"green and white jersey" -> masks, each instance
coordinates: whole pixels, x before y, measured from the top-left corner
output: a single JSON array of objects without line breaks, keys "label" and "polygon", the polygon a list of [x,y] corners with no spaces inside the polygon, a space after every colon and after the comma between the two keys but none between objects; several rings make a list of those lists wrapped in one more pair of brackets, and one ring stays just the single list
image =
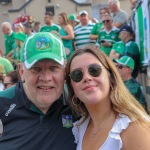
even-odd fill
[{"label": "green and white jersey", "polygon": [[110,50],[115,50],[117,52],[115,53],[122,54],[123,52],[123,48],[124,50],[125,43],[121,41],[114,43],[112,49]]},{"label": "green and white jersey", "polygon": [[89,36],[93,27],[95,24],[90,22],[85,26],[83,26],[80,24],[76,26],[75,26],[74,30],[75,40],[76,47],[77,49],[80,48],[86,44],[95,44],[95,40],[90,40]]},{"label": "green and white jersey", "polygon": [[99,33],[98,38],[98,43],[100,44],[100,48],[108,57],[110,53],[112,47],[105,47],[101,45],[101,41],[104,40],[110,42],[112,44],[117,43],[115,42],[119,41],[119,36],[118,38],[119,34],[119,32],[118,34],[119,29],[115,27],[113,27],[111,31],[107,32],[106,29],[101,30]]},{"label": "green and white jersey", "polygon": [[97,23],[93,26],[93,27],[91,31],[91,34],[96,35],[98,35],[100,31],[102,26],[103,26],[103,23],[101,22]]},{"label": "green and white jersey", "polygon": [[51,26],[49,26],[45,25],[40,28],[40,32],[46,32],[57,31],[59,34],[60,29],[61,29],[59,25],[53,23]]}]

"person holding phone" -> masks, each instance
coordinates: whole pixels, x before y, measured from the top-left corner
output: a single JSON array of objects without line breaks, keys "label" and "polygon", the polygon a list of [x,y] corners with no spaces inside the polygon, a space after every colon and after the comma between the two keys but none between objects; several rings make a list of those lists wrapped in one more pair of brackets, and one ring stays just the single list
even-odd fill
[{"label": "person holding phone", "polygon": [[118,29],[114,26],[112,25],[113,21],[110,15],[106,14],[107,15],[103,15],[102,21],[104,25],[104,29],[99,32],[98,39],[98,43],[100,44],[100,48],[108,57],[110,53],[112,47],[115,42],[119,41],[118,34],[119,29]]}]

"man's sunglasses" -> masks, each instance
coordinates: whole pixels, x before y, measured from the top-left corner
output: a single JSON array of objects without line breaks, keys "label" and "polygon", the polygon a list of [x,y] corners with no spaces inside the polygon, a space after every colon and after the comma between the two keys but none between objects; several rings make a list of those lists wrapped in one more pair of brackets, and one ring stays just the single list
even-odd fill
[{"label": "man's sunglasses", "polygon": [[129,68],[126,66],[120,65],[116,65],[117,68],[120,69],[125,68]]},{"label": "man's sunglasses", "polygon": [[[89,66],[88,69],[88,73],[93,77],[97,77],[101,74],[102,70],[101,66],[97,64],[93,64]],[[72,71],[69,76],[70,76],[71,79],[75,82],[80,82],[83,78],[83,70],[79,69],[75,69],[77,70]]]},{"label": "man's sunglasses", "polygon": [[109,20],[105,20],[101,22],[105,23],[109,23],[111,21]]}]

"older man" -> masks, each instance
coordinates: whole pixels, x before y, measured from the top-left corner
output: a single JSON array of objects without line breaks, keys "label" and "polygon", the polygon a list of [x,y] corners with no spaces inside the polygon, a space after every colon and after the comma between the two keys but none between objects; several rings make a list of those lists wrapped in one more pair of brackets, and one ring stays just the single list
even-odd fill
[{"label": "older man", "polygon": [[121,11],[120,5],[120,1],[118,0],[108,0],[108,5],[109,9],[112,14],[113,20],[113,25],[117,27],[118,28],[119,28],[124,24],[127,22],[128,16],[126,12],[122,10]]},{"label": "older man", "polygon": [[113,21],[110,15],[104,15],[102,19],[102,21],[104,25],[104,29],[102,29],[99,33],[98,38],[98,42],[100,45],[101,50],[108,56],[109,56],[110,52],[112,47],[115,42],[119,41],[118,35],[118,31],[119,31],[116,27],[112,25]]},{"label": "older man", "polygon": [[75,45],[77,49],[82,48],[84,45],[89,44],[95,44],[95,40],[90,40],[90,34],[92,29],[94,25],[94,23],[92,23],[89,19],[89,17],[87,11],[83,10],[82,11],[81,10],[79,14],[80,18],[80,25],[79,23],[76,27],[75,25],[74,31],[75,39]]},{"label": "older man", "polygon": [[57,36],[50,33],[44,33],[37,33],[30,35],[24,44],[22,49],[21,56],[21,61],[22,63],[18,66],[20,74],[22,80],[17,85],[10,88],[0,93],[0,116],[1,122],[0,126],[1,131],[0,146],[0,150],[8,149],[15,150],[57,150],[61,149],[66,150],[75,150],[74,138],[72,134],[72,121],[73,123],[72,113],[69,107],[63,104],[63,92],[65,73],[65,51],[61,40]]},{"label": "older man", "polygon": [[11,51],[15,48],[15,42],[14,37],[15,33],[12,31],[12,27],[10,23],[8,22],[3,22],[1,26],[2,31],[4,35],[5,45],[5,55],[6,57],[10,55],[8,54],[12,52]]},{"label": "older man", "polygon": [[134,68],[134,62],[132,58],[128,56],[123,56],[119,59],[113,59],[113,60],[116,64],[116,66],[122,78],[125,85],[129,91],[139,102],[140,103],[142,104],[145,109],[147,108],[145,98],[143,92],[143,88],[140,83],[135,80],[131,75]]},{"label": "older man", "polygon": [[132,73],[132,77],[136,78],[138,75],[138,73],[140,65],[140,51],[138,47],[137,43],[135,43],[134,38],[134,32],[130,26],[126,25],[125,25],[121,27],[119,36],[122,41],[125,45],[122,49],[122,54],[120,54],[120,57],[126,55],[131,57],[134,61],[135,65],[134,69]]}]

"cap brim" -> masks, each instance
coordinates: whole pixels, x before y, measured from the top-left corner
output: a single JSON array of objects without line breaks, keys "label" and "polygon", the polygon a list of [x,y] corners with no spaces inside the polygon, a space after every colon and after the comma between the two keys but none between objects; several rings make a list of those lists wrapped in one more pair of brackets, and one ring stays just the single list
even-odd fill
[{"label": "cap brim", "polygon": [[112,61],[116,63],[124,65],[124,64],[117,59],[113,59]]},{"label": "cap brim", "polygon": [[49,59],[55,61],[61,65],[64,65],[65,59],[61,57],[58,57],[58,56],[51,53],[46,54],[48,53],[41,53],[39,54],[38,54],[34,56],[29,59],[24,61],[24,63],[27,69],[29,69],[36,63],[41,60],[45,59]]}]

